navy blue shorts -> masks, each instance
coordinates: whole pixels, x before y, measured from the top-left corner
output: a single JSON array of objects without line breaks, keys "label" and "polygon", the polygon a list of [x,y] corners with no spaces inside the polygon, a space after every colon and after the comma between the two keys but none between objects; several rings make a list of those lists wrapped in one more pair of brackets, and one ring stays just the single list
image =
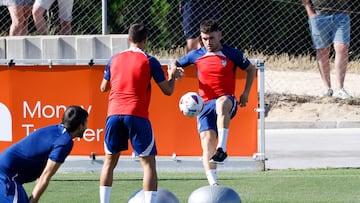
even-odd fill
[{"label": "navy blue shorts", "polygon": [[[215,130],[213,131],[217,132],[217,122],[216,103],[216,99],[213,99],[205,103],[203,110],[197,117],[198,131],[199,134],[204,131],[211,130]],[[232,102],[233,106],[232,107],[231,114],[231,118],[232,118],[236,115],[237,111],[237,102],[235,98],[231,96],[227,96]]]},{"label": "navy blue shorts", "polygon": [[0,202],[3,203],[9,203],[16,202],[27,203],[28,201],[28,197],[25,190],[22,185],[17,183],[14,179],[7,176],[7,175],[0,172]]},{"label": "navy blue shorts", "polygon": [[108,117],[106,121],[105,142],[105,154],[113,154],[128,149],[128,139],[130,142],[136,155],[139,156],[143,156],[156,155],[157,153],[155,142],[155,140],[152,129],[149,119],[139,117],[135,116],[123,115],[113,115]]},{"label": "navy blue shorts", "polygon": [[217,0],[208,1],[192,0],[184,0],[181,4],[182,23],[183,31],[185,39],[191,39],[199,37],[200,33],[200,23],[205,20],[210,19],[218,20],[220,19],[221,9],[221,1]]}]

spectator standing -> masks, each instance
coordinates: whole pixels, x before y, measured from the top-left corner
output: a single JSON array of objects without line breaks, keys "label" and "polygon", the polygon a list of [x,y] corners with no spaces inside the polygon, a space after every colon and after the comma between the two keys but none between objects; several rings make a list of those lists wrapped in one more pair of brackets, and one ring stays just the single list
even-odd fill
[{"label": "spectator standing", "polygon": [[[325,96],[332,96],[344,99],[349,99],[351,97],[344,88],[344,83],[348,60],[348,52],[350,41],[350,18],[349,13],[351,1],[347,0],[301,0],[307,12],[309,25],[310,27],[313,44],[316,50],[316,56],[319,70],[325,89],[322,95]],[[332,44],[335,51],[335,61],[334,63],[335,69],[336,89],[335,93],[332,87],[330,73],[330,50]]]},{"label": "spectator standing", "polygon": [[[55,0],[35,0],[35,1],[32,12],[33,17],[35,25],[37,30],[40,35],[47,35],[48,33],[48,29],[46,21],[44,17],[45,10],[46,11],[48,11]],[[72,33],[72,27],[71,23],[72,19],[73,0],[57,0],[58,5],[59,9],[60,31],[59,34],[62,35],[71,35]]]},{"label": "spectator standing", "polygon": [[28,22],[31,15],[32,6],[34,2],[34,0],[4,0],[3,6],[4,5],[6,5],[10,14],[11,18],[11,24],[9,32],[9,36],[23,36],[28,34]]}]

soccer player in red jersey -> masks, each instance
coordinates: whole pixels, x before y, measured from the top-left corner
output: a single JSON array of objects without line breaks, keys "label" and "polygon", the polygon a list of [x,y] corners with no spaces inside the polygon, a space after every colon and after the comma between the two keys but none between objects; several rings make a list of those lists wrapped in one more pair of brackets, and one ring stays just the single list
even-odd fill
[{"label": "soccer player in red jersey", "polygon": [[100,88],[102,92],[110,90],[105,135],[105,159],[100,177],[100,203],[108,203],[110,200],[110,196],[113,180],[113,171],[117,164],[121,151],[128,149],[128,141],[129,139],[135,153],[139,158],[144,171],[143,182],[143,187],[146,203],[152,203],[156,201],[157,181],[157,177],[155,157],[157,153],[154,135],[153,134],[151,124],[148,118],[148,110],[151,94],[151,85],[150,80],[153,78],[164,94],[170,96],[173,92],[176,78],[179,71],[175,68],[168,68],[168,78],[166,79],[160,63],[156,58],[147,54],[144,50],[146,46],[148,32],[146,28],[143,24],[135,24],[130,27],[128,35],[130,48],[111,57],[106,67]]},{"label": "soccer player in red jersey", "polygon": [[[204,108],[197,118],[198,125],[203,153],[203,165],[210,185],[218,185],[216,171],[216,164],[223,164],[227,157],[226,148],[230,121],[236,114],[238,104],[242,107],[246,106],[249,94],[256,72],[256,68],[240,50],[224,45],[220,42],[222,35],[220,27],[217,21],[213,20],[204,20],[200,26],[200,34],[202,42],[204,46],[199,49],[190,52],[176,61],[172,66],[185,67],[191,64],[196,64],[199,87],[199,94],[203,99],[205,103]],[[240,97],[238,103],[235,97],[235,83],[236,77],[235,72],[238,67],[247,72],[245,87]],[[215,142],[218,137],[218,143]]]}]

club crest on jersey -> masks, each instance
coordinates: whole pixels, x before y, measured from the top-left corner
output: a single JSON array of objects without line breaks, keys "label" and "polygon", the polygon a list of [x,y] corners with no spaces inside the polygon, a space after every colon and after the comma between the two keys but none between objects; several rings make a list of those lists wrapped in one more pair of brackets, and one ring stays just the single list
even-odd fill
[{"label": "club crest on jersey", "polygon": [[222,59],[221,62],[222,66],[225,67],[226,67],[227,63],[226,59]]}]

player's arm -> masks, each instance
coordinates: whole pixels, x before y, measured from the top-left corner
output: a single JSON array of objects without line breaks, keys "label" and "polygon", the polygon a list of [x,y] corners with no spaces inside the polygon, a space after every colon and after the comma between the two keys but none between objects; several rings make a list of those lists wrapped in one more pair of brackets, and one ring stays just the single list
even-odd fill
[{"label": "player's arm", "polygon": [[46,166],[41,175],[38,179],[36,184],[29,199],[29,203],[37,203],[39,200],[41,196],[46,189],[52,176],[54,175],[60,166],[61,164],[60,162],[56,162],[51,160],[52,159],[48,159]]},{"label": "player's arm", "polygon": [[310,18],[314,18],[316,17],[316,13],[312,7],[311,0],[302,0],[302,4],[303,4],[307,13]]},{"label": "player's arm", "polygon": [[110,82],[108,80],[104,79],[103,79],[100,86],[100,90],[101,92],[105,92],[109,90],[110,90]]},{"label": "player's arm", "polygon": [[100,85],[100,90],[101,92],[105,92],[109,90],[110,90],[111,86],[110,85],[110,79],[111,75],[110,72],[110,68],[112,57],[111,57],[107,64],[105,68],[103,79]]},{"label": "player's arm", "polygon": [[176,67],[170,66],[167,71],[168,73],[168,79],[158,83],[158,85],[164,94],[169,96],[173,93],[175,85],[175,81],[177,74],[178,76],[178,71]]},{"label": "player's arm", "polygon": [[184,68],[190,65],[196,64],[195,63],[195,62],[200,56],[204,55],[206,51],[205,49],[200,49],[202,50],[193,50],[191,51],[187,54],[182,57],[178,58],[178,59],[173,61],[170,65],[170,67],[178,69],[175,76],[175,79],[178,80],[184,77],[185,75]]},{"label": "player's arm", "polygon": [[239,103],[240,107],[245,107],[247,102],[248,102],[248,96],[250,92],[252,84],[254,80],[256,74],[256,70],[255,65],[254,65],[250,63],[248,67],[245,69],[246,73],[246,78],[245,87],[243,92],[241,96],[240,97],[240,101]]},{"label": "player's arm", "polygon": [[170,64],[170,68],[174,68],[178,70],[177,71],[175,75],[175,79],[178,80],[182,79],[185,75],[184,73],[184,69],[181,66],[177,60],[176,60]]}]

